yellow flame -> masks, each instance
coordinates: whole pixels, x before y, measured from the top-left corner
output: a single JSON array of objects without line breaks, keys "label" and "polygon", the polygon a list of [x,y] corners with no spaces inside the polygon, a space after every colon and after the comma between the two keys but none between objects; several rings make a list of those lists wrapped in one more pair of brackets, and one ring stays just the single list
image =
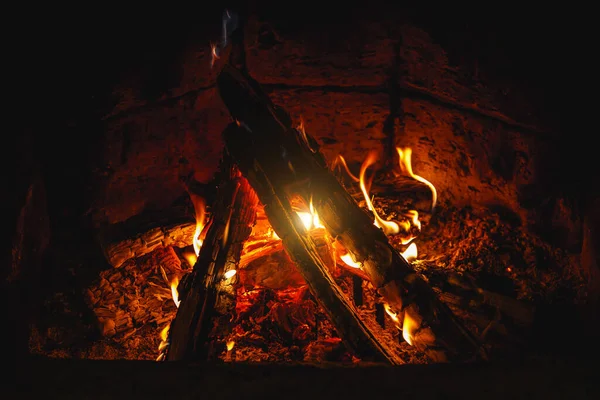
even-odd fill
[{"label": "yellow flame", "polygon": [[367,157],[361,166],[359,177],[359,184],[369,210],[372,211],[375,219],[374,224],[383,230],[386,235],[395,234],[399,233],[400,229],[398,224],[392,221],[386,221],[381,218],[376,211],[370,198],[366,184],[366,177],[365,177],[367,169],[377,161],[377,157],[375,152],[371,152]]},{"label": "yellow flame", "polygon": [[296,213],[300,218],[304,226],[307,230],[320,229],[324,229],[325,227],[321,222],[317,212],[314,208],[312,198],[309,203],[309,212],[304,212],[296,211]]},{"label": "yellow flame", "polygon": [[313,217],[309,212],[296,212],[297,214],[300,218],[302,222],[302,223],[307,230],[311,229],[312,225]]},{"label": "yellow flame", "polygon": [[229,279],[236,275],[237,271],[238,270],[232,269],[230,270],[229,270],[224,273],[224,277],[225,279]]},{"label": "yellow flame", "polygon": [[160,333],[160,337],[162,341],[167,341],[168,337],[168,334],[170,329],[170,325],[171,324],[167,325],[162,329]]},{"label": "yellow flame", "polygon": [[402,256],[408,261],[410,262],[416,259],[418,255],[416,243],[411,243],[408,247],[403,253],[402,251]]},{"label": "yellow flame", "polygon": [[416,331],[418,327],[417,323],[412,319],[408,313],[405,313],[404,317],[402,331],[403,329],[403,337],[407,343],[412,346],[414,342],[414,334]]},{"label": "yellow flame", "polygon": [[353,268],[361,268],[362,264],[355,261],[349,252],[345,254],[340,256],[340,258],[344,263]]},{"label": "yellow flame", "polygon": [[399,319],[397,315],[397,313],[395,313],[392,311],[390,306],[386,303],[384,303],[384,308],[386,312],[396,324],[399,324]]},{"label": "yellow flame", "polygon": [[194,206],[196,217],[196,227],[193,238],[193,246],[196,256],[198,256],[202,245],[203,241],[200,237],[203,229],[205,225],[206,213],[206,205],[205,201],[202,197],[195,195],[190,195],[192,201]]},{"label": "yellow flame", "polygon": [[156,360],[156,361],[160,361],[165,358],[163,353],[162,355],[162,351],[168,346],[168,335],[170,328],[170,324],[164,327],[161,331],[159,335],[161,341],[158,347],[158,351],[161,352],[161,353]]},{"label": "yellow flame", "polygon": [[195,253],[185,251],[181,254],[192,268],[195,264],[197,260],[197,257]]},{"label": "yellow flame", "polygon": [[406,148],[396,147],[399,157],[399,163],[401,171],[418,181],[423,183],[428,186],[432,193],[432,206],[431,208],[432,212],[435,207],[437,200],[437,192],[433,184],[424,178],[420,176],[413,173],[411,161],[412,149],[410,148]]},{"label": "yellow flame", "polygon": [[178,307],[179,307],[181,301],[179,300],[179,296],[177,288],[179,283],[179,277],[175,276],[170,285],[171,290],[172,298],[177,308]]},{"label": "yellow flame", "polygon": [[235,343],[233,340],[231,340],[226,343],[226,345],[227,351],[231,351],[234,347]]}]

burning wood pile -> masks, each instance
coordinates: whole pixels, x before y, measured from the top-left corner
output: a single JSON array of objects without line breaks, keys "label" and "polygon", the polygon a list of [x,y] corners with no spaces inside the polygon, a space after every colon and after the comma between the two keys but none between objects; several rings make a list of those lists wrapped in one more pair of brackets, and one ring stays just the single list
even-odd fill
[{"label": "burning wood pile", "polygon": [[[246,283],[250,280],[251,286],[260,286],[261,281],[251,282],[252,268],[243,273],[241,293],[233,286],[237,270],[274,252],[281,246],[286,251],[288,268],[292,264],[304,279],[307,287],[348,350],[360,359],[398,364],[403,362],[366,323],[335,280],[335,273],[338,263],[364,280],[376,291],[387,314],[402,332],[403,338],[436,361],[463,360],[485,357],[485,352],[474,336],[456,319],[448,307],[440,301],[429,286],[411,267],[403,255],[389,243],[386,234],[399,234],[403,245],[409,244],[421,227],[417,210],[408,211],[401,222],[385,221],[376,212],[368,192],[366,171],[376,160],[371,153],[361,168],[358,180],[368,208],[376,219],[363,211],[330,171],[314,140],[302,129],[293,129],[288,115],[281,109],[275,107],[255,82],[231,66],[225,66],[218,80],[221,95],[235,121],[224,133],[226,149],[221,170],[224,177],[218,187],[216,202],[193,272],[185,277],[178,289],[183,302],[169,330],[169,336],[160,349],[169,349],[159,357],[171,360],[207,358],[214,352],[209,344],[215,316],[230,316],[232,307],[243,317],[245,308],[251,309],[253,296]],[[246,251],[244,261],[242,253],[255,223],[259,198],[274,234],[270,229],[261,245],[270,244],[267,251],[260,247]],[[410,150],[398,149],[403,172],[430,187],[435,205],[436,191],[429,182],[413,173],[410,167]],[[316,324],[299,319],[302,329],[288,332],[299,338],[316,329]],[[301,291],[287,295],[296,301],[304,297]],[[282,313],[271,307],[272,317]],[[246,307],[237,306],[237,297]],[[266,277],[271,279],[272,271],[266,271]],[[230,348],[236,340],[227,340]],[[414,251],[414,245],[406,250]]]},{"label": "burning wood pile", "polygon": [[[106,257],[113,269],[103,271],[86,292],[86,300],[97,321],[103,339],[85,353],[85,358],[121,358],[171,360],[185,360],[345,362],[369,361],[392,364],[438,361],[465,361],[482,359],[519,347],[530,330],[534,317],[533,301],[582,286],[572,267],[577,261],[546,244],[524,228],[517,228],[501,210],[472,207],[462,208],[440,201],[435,187],[411,168],[412,149],[397,147],[393,171],[377,175],[378,153],[367,153],[361,166],[348,165],[341,155],[328,163],[302,122],[297,126],[285,110],[273,104],[257,82],[240,68],[226,64],[217,80],[218,91],[233,120],[223,133],[225,147],[219,171],[211,183],[203,185],[184,179],[189,197],[166,211],[144,215],[127,221],[100,235]],[[224,55],[225,42],[212,48],[213,62]],[[539,269],[546,259],[560,267]],[[493,277],[495,285],[485,285],[486,275]]]},{"label": "burning wood pile", "polygon": [[[502,251],[490,237],[499,228],[512,244],[523,243],[520,253],[525,254],[536,239],[512,228],[489,210],[456,211],[447,205],[433,217],[438,195],[433,184],[412,171],[411,148],[396,148],[399,162],[392,175],[379,177],[372,171],[378,162],[376,153],[369,153],[356,174],[340,155],[328,166],[314,141],[301,124],[295,129],[286,112],[272,104],[256,82],[230,65],[224,67],[217,83],[234,120],[223,135],[227,148],[214,183],[198,187],[188,181],[188,203],[157,215],[147,215],[103,236],[104,250],[114,269],[102,272],[99,280],[87,291],[87,300],[96,317],[107,348],[117,342],[131,358],[166,360],[197,359],[221,359],[227,361],[373,361],[391,364],[478,359],[521,342],[533,319],[534,308],[519,300],[534,300],[537,292],[553,293],[549,287],[535,287],[537,282],[569,282],[565,277],[550,273],[536,280],[499,255]],[[518,288],[520,298],[479,287],[483,263],[523,286]],[[431,227],[420,245],[421,259],[417,259],[416,238],[424,227]],[[99,348],[88,353],[86,357],[106,357]],[[564,271],[568,274],[570,261],[556,254],[555,259],[565,259]],[[455,245],[475,240],[468,248]],[[485,242],[484,249],[468,254]],[[487,260],[482,252],[491,251]]]}]

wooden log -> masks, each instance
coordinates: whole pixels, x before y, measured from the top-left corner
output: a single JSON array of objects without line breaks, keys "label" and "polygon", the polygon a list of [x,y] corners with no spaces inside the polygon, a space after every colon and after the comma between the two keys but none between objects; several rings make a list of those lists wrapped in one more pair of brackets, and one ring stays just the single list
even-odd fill
[{"label": "wooden log", "polygon": [[99,241],[107,260],[113,267],[118,268],[124,265],[127,260],[145,255],[150,253],[159,247],[174,246],[182,248],[191,245],[196,226],[194,210],[185,206],[175,206],[168,209],[152,212],[146,212],[133,217],[123,222],[104,229],[99,235]]},{"label": "wooden log", "polygon": [[[217,302],[224,302],[229,297],[230,279],[226,278],[226,272],[231,269],[237,269],[243,244],[251,233],[256,214],[257,198],[246,179],[241,176],[237,170],[225,163],[229,176],[218,188],[210,224],[197,261],[192,272],[181,283],[179,289],[181,300],[180,306],[169,332],[169,345],[166,360],[199,360],[207,358],[209,349],[207,345]],[[224,292],[223,296],[219,296],[220,291]]]},{"label": "wooden log", "polygon": [[[282,241],[284,247],[306,281],[312,294],[325,312],[348,348],[362,359],[370,361],[383,362],[394,365],[403,363],[398,356],[381,344],[361,319],[358,312],[338,286],[319,254],[314,240],[306,229],[297,213],[293,211],[291,203],[289,199],[280,187],[274,186],[260,164],[256,161],[253,168],[245,170],[248,179],[258,194],[260,200],[265,207],[265,211],[273,228]],[[225,130],[224,135],[228,145],[227,150],[239,157],[239,146],[235,139],[240,132],[240,128],[233,123]],[[245,147],[247,141],[241,140]]]},{"label": "wooden log", "polygon": [[[382,230],[374,226],[372,216],[363,211],[329,170],[327,164],[314,139],[291,128],[291,119],[282,109],[274,105],[256,82],[230,66],[225,66],[218,77],[217,82],[221,97],[239,126],[228,130],[225,136],[226,146],[253,184],[283,189],[284,193],[278,193],[276,197],[285,199],[295,194],[301,195],[307,202],[312,199],[321,220],[332,237],[336,238],[355,258],[389,306],[398,313],[399,320],[405,322],[400,326],[407,330],[415,346],[424,351],[435,361],[466,360],[485,356],[476,338],[459,322],[446,305],[439,301],[435,293],[391,244]],[[270,219],[275,229],[277,222]]]},{"label": "wooden log", "polygon": [[195,212],[193,204],[188,196],[199,196],[205,199],[207,204],[212,204],[214,196],[214,183],[203,184],[196,181],[190,176],[181,176],[180,181],[189,193],[176,200],[170,207],[166,209],[143,212],[120,223],[108,226],[101,229],[98,235],[98,240],[108,262],[115,268],[121,267],[127,260],[145,255],[150,253],[159,247],[175,246],[181,248],[191,246],[196,226]]}]

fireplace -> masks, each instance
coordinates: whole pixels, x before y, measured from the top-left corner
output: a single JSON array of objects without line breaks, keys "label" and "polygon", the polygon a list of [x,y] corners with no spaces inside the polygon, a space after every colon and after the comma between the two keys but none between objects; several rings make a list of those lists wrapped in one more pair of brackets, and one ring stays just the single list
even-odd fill
[{"label": "fireplace", "polygon": [[[103,75],[87,94],[76,81],[63,105],[51,106],[46,123],[64,136],[46,136],[36,120],[19,140],[18,184],[15,191],[12,255],[4,292],[24,300],[17,305],[7,301],[7,315],[14,315],[15,349],[20,357],[80,360],[145,360],[164,365],[175,359],[233,365],[251,363],[273,364],[352,365],[531,360],[594,347],[600,291],[597,258],[598,196],[584,136],[570,130],[559,116],[561,96],[549,93],[537,71],[545,61],[526,52],[513,33],[470,25],[461,29],[426,13],[404,10],[381,14],[381,10],[342,11],[335,16],[296,15],[307,23],[294,23],[275,5],[206,12],[201,22],[168,34],[151,34],[139,43],[129,39],[91,60],[105,62],[81,74]],[[246,115],[256,108],[225,89],[227,77],[243,83],[263,101],[272,102],[272,116],[293,128],[298,147],[283,146],[271,157],[283,159],[296,150],[324,158],[323,187],[305,191],[307,165],[290,162],[290,171],[304,178],[287,182],[276,168],[263,170],[276,192],[285,192],[292,213],[282,218],[252,166],[265,160],[257,141],[268,147],[280,136],[260,136]],[[419,289],[398,288],[399,303],[376,273],[395,274],[379,267],[381,245],[369,245],[372,234],[415,275]],[[204,322],[174,336],[175,327],[190,324],[182,309],[202,285],[212,288],[214,299],[199,301],[189,312]],[[224,247],[227,253],[219,274],[200,262]],[[337,229],[336,221],[370,218],[369,228]],[[180,340],[191,340],[202,350],[172,350]],[[302,195],[291,196],[284,183],[294,184]],[[316,250],[309,261],[297,248]],[[245,192],[231,197],[233,181]],[[324,270],[316,277],[309,273],[315,264]],[[310,238],[310,247],[301,247],[302,238]],[[64,140],[79,148],[67,151]],[[415,315],[406,306],[417,303]]]}]

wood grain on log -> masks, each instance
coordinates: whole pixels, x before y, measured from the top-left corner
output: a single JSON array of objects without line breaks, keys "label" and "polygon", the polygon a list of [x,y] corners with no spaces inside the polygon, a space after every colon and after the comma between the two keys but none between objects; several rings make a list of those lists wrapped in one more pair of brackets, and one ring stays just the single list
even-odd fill
[{"label": "wood grain on log", "polygon": [[[415,346],[425,351],[433,360],[442,361],[471,359],[481,354],[482,350],[473,335],[464,328],[447,306],[440,302],[431,288],[412,268],[396,249],[392,247],[382,230],[373,225],[372,217],[362,210],[330,171],[313,138],[301,135],[290,126],[290,118],[282,109],[275,107],[256,82],[231,67],[222,70],[218,80],[218,87],[222,98],[239,127],[232,125],[226,131],[225,137],[226,147],[241,167],[265,204],[273,204],[269,218],[279,236],[284,239],[284,244],[297,263],[304,264],[308,278],[314,279],[318,278],[310,275],[315,265],[310,265],[310,244],[303,241],[305,248],[299,248],[297,239],[286,242],[286,236],[295,235],[302,237],[302,231],[289,232],[289,227],[300,223],[287,213],[286,206],[287,199],[293,194],[300,194],[307,203],[312,199],[321,220],[330,234],[352,253],[379,292],[394,310],[412,323],[411,334]],[[334,322],[339,316],[331,315]],[[329,304],[329,312],[334,311]]]},{"label": "wood grain on log", "polygon": [[175,246],[181,248],[191,245],[196,226],[193,208],[187,205],[181,205],[157,212],[146,212],[131,218],[121,223],[112,225],[99,234],[99,240],[107,261],[115,268],[121,267],[127,260],[147,254],[159,247]]}]

